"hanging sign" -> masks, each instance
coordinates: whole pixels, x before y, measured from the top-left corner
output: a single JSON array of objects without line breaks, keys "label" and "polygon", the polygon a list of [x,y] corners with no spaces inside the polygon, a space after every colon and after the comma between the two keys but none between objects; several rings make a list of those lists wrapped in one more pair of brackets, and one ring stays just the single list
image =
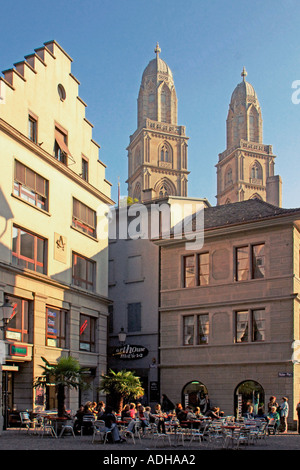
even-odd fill
[{"label": "hanging sign", "polygon": [[131,359],[129,360],[135,359],[139,359],[147,356],[148,354],[148,350],[146,347],[139,345],[125,345],[118,347],[113,350],[112,355],[120,359]]}]

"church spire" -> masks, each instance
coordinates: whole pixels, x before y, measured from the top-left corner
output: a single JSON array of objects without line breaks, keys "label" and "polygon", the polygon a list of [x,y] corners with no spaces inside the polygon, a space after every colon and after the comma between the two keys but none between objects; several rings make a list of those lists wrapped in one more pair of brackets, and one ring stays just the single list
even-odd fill
[{"label": "church spire", "polygon": [[159,59],[159,55],[161,51],[161,47],[160,49],[159,44],[157,41],[156,46],[156,47],[154,51],[156,54],[157,59]]},{"label": "church spire", "polygon": [[246,80],[247,72],[244,66],[241,74],[241,75],[243,79],[244,83]]}]

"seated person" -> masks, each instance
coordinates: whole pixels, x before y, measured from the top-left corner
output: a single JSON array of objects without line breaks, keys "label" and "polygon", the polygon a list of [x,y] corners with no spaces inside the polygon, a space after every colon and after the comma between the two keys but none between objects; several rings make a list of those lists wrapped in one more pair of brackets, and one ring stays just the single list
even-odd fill
[{"label": "seated person", "polygon": [[113,408],[107,405],[105,411],[102,416],[102,420],[104,420],[106,429],[107,431],[111,431],[112,438],[114,443],[120,443],[126,441],[120,437],[119,430],[116,423],[116,418],[114,414],[113,413]]},{"label": "seated person", "polygon": [[274,432],[276,433],[277,430],[280,424],[280,416],[278,412],[277,411],[276,406],[271,406],[271,410],[267,415],[267,419],[269,423],[271,419],[274,419]]},{"label": "seated person", "polygon": [[217,407],[213,407],[212,409],[208,410],[205,414],[206,417],[209,417],[213,419],[220,419],[220,417],[222,417],[224,413],[219,411],[221,410]]},{"label": "seated person", "polygon": [[166,433],[165,426],[165,417],[166,417],[165,413],[162,412],[160,403],[159,405],[158,403],[156,406],[155,404],[155,424],[156,422],[158,432],[161,433],[165,434]]}]

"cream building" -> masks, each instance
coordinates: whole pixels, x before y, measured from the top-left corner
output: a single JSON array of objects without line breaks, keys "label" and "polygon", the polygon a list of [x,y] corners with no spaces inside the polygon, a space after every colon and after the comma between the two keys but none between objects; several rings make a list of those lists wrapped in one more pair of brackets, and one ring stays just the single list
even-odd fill
[{"label": "cream building", "polygon": [[219,155],[219,160],[217,164],[217,204],[224,204],[237,202],[253,198],[258,198],[281,207],[281,188],[282,184],[280,176],[274,174],[275,158],[271,145],[263,145],[263,125],[261,108],[254,87],[246,79],[247,73],[244,67],[242,73],[242,82],[237,85],[232,94],[226,123],[227,141],[226,150]]},{"label": "cream building", "polygon": [[150,61],[143,73],[138,98],[138,107],[137,130],[130,137],[130,143],[128,147],[128,196],[143,202],[154,199],[170,196],[176,196],[183,197],[187,196],[187,179],[188,175],[187,164],[187,156],[188,138],[185,133],[185,127],[177,125],[177,99],[173,76],[170,68],[159,56],[161,51],[158,44],[155,49],[156,58]]},{"label": "cream building", "polygon": [[51,408],[55,407],[55,395],[51,387],[46,390],[32,390],[33,379],[41,374],[42,357],[55,364],[62,355],[77,357],[81,365],[90,369],[86,379],[91,383],[91,389],[78,397],[78,392],[69,392],[66,405],[76,410],[80,400],[96,399],[100,374],[106,370],[108,295],[108,236],[100,231],[98,223],[108,205],[112,204],[110,196],[111,185],[105,178],[105,165],[99,159],[99,146],[92,138],[92,125],[85,116],[86,103],[78,96],[79,81],[71,74],[72,58],[54,41],[46,43],[1,76],[0,132],[1,157],[0,162],[0,218],[1,222],[0,257],[0,293],[2,302],[7,296],[14,306],[13,317],[5,330],[6,360],[2,366],[4,417],[7,426],[7,412],[14,407],[21,410],[44,406]]},{"label": "cream building", "polygon": [[160,264],[161,293],[160,316],[160,350],[161,388],[174,402],[180,401],[184,404],[199,405],[202,394],[208,394],[213,406],[218,406],[227,415],[240,415],[246,411],[247,403],[253,403],[255,413],[262,404],[266,410],[270,395],[275,395],[280,403],[283,396],[289,397],[289,426],[295,426],[297,417],[295,410],[300,394],[300,359],[299,355],[300,325],[300,279],[299,264],[300,242],[300,209],[281,209],[257,199],[237,203],[204,208],[204,246],[200,249],[186,250],[185,240],[170,239],[157,241],[161,253]]}]

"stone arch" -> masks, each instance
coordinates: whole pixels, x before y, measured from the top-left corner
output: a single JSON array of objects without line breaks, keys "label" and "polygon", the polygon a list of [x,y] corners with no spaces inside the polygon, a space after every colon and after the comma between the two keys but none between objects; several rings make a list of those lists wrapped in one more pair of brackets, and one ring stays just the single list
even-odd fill
[{"label": "stone arch", "polygon": [[133,200],[137,199],[140,203],[141,199],[141,186],[140,182],[137,182],[134,189],[133,194]]},{"label": "stone arch", "polygon": [[250,167],[250,175],[251,181],[254,180],[262,180],[263,178],[263,170],[261,165],[256,159],[253,164]]},{"label": "stone arch", "polygon": [[154,189],[158,198],[161,198],[171,196],[176,196],[176,190],[174,184],[167,178],[162,178],[162,179],[158,181],[155,185]]},{"label": "stone arch", "polygon": [[165,141],[159,146],[158,151],[158,158],[159,162],[163,163],[167,163],[172,164],[173,162],[173,155],[172,148],[169,144],[169,143]]}]

